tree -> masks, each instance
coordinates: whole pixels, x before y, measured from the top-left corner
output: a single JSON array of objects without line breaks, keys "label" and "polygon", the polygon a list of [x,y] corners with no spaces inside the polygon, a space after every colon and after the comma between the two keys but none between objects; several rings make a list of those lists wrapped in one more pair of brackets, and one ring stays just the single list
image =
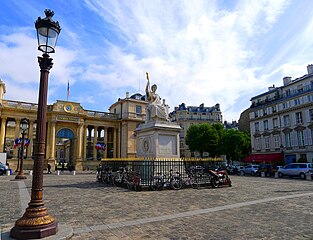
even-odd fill
[{"label": "tree", "polygon": [[227,161],[238,161],[250,154],[251,144],[250,136],[248,133],[237,130],[231,129],[227,130],[224,130],[223,139],[222,138],[223,148],[223,152],[226,156]]},{"label": "tree", "polygon": [[187,131],[186,139],[186,143],[189,147],[190,152],[191,151],[197,151],[199,152],[201,157],[203,157],[203,152],[207,152],[212,156],[216,156],[218,152],[219,138],[219,134],[217,129],[211,126],[213,125],[204,123],[206,124],[197,124],[191,125]]}]

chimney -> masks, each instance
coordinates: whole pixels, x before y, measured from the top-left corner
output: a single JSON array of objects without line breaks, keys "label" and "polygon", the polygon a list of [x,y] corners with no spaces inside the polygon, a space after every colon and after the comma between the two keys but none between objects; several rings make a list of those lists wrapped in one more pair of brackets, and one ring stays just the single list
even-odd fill
[{"label": "chimney", "polygon": [[310,63],[307,67],[307,70],[309,75],[312,74],[313,74],[313,65],[311,64]]},{"label": "chimney", "polygon": [[129,97],[129,92],[126,92],[126,99],[130,98]]},{"label": "chimney", "polygon": [[291,77],[286,76],[286,77],[283,78],[283,82],[284,86],[288,85],[291,81]]},{"label": "chimney", "polygon": [[268,87],[268,91],[271,91],[275,89],[275,85],[273,83],[273,86]]}]

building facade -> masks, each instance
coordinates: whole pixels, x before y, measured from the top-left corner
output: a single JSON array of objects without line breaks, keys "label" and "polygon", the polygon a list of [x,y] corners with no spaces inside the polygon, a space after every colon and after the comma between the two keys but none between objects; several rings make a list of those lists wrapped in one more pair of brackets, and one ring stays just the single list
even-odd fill
[{"label": "building facade", "polygon": [[[146,102],[141,94],[135,94],[131,96],[127,93],[125,99],[120,99],[110,107],[109,112],[102,112],[84,109],[79,103],[66,101],[58,100],[53,104],[47,106],[47,127],[45,149],[45,164],[49,163],[53,166],[59,162],[64,162],[72,166],[77,170],[81,170],[96,167],[102,158],[136,157],[136,143],[134,133],[135,128],[145,120],[145,110]],[[27,119],[29,126],[26,132],[26,138],[30,140],[28,145],[24,150],[24,169],[32,169],[34,154],[34,145],[36,133],[36,125],[38,104],[3,99],[6,91],[5,83],[0,80],[0,116],[1,120],[0,131],[0,152],[5,152],[7,157],[7,161],[11,169],[16,169],[20,154],[20,149],[15,140],[21,137],[22,132],[20,128],[20,123],[23,118]],[[102,146],[102,148],[97,148],[97,146]]]},{"label": "building facade", "polygon": [[215,124],[213,123],[218,123],[222,124],[222,115],[219,103],[212,107],[204,107],[204,103],[199,106],[187,106],[183,103],[173,109],[175,110],[169,114],[170,121],[175,122],[179,124],[181,128],[180,135],[180,157],[198,157],[193,155],[195,153],[191,153],[185,141],[185,136],[186,138],[188,128],[193,124],[206,123]]},{"label": "building facade", "polygon": [[277,87],[273,86],[268,88],[267,92],[261,94],[251,98],[251,104],[249,116],[250,120],[251,139],[252,147],[252,154],[260,155],[261,154],[273,154],[282,153],[285,163],[302,161],[313,162],[313,65],[307,65],[307,74],[293,80],[289,77],[283,77],[283,86]]}]

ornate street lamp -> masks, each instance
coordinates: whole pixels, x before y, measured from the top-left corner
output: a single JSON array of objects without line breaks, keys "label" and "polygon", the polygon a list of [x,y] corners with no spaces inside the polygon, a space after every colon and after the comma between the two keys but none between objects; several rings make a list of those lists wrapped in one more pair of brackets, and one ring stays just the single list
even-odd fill
[{"label": "ornate street lamp", "polygon": [[24,154],[25,138],[25,132],[28,128],[28,122],[25,118],[21,120],[20,126],[22,130],[22,141],[20,151],[20,160],[19,171],[18,175],[16,175],[15,179],[25,179],[27,178],[25,174],[24,176],[23,167]]},{"label": "ornate street lamp", "polygon": [[35,23],[36,31],[37,29],[38,45],[38,50],[42,51],[43,53],[42,57],[38,57],[38,60],[40,68],[40,82],[38,103],[37,120],[35,151],[35,157],[33,171],[33,176],[31,194],[31,199],[23,216],[15,222],[15,226],[11,229],[10,236],[19,239],[25,239],[44,238],[56,234],[57,230],[57,220],[53,217],[49,215],[43,201],[43,171],[45,150],[46,130],[46,120],[47,98],[48,82],[49,70],[53,67],[52,58],[49,57],[48,53],[54,53],[54,50],[58,36],[61,30],[59,23],[52,20],[54,12],[50,10],[45,10],[46,17],[42,20],[39,16]]}]

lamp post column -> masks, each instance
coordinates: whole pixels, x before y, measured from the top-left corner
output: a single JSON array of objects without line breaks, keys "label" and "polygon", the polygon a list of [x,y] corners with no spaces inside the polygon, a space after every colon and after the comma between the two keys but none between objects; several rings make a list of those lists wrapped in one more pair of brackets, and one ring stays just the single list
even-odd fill
[{"label": "lamp post column", "polygon": [[33,177],[30,203],[23,216],[16,221],[15,225],[11,230],[11,237],[19,239],[26,239],[41,238],[56,234],[57,230],[57,222],[55,218],[49,215],[43,201],[43,170],[45,150],[46,122],[46,107],[47,101],[48,79],[49,71],[53,66],[52,60],[47,53],[44,53],[42,57],[38,57],[38,59],[41,71],[39,93],[37,117],[36,141],[35,146],[35,158],[33,171]]},{"label": "lamp post column", "polygon": [[[22,141],[20,151],[20,163],[18,175],[16,175],[15,179],[27,179],[27,178],[24,174],[23,170],[24,154],[25,138],[25,136],[26,126],[25,129],[22,129]],[[22,120],[22,121],[26,121],[24,120],[26,119]]]}]

